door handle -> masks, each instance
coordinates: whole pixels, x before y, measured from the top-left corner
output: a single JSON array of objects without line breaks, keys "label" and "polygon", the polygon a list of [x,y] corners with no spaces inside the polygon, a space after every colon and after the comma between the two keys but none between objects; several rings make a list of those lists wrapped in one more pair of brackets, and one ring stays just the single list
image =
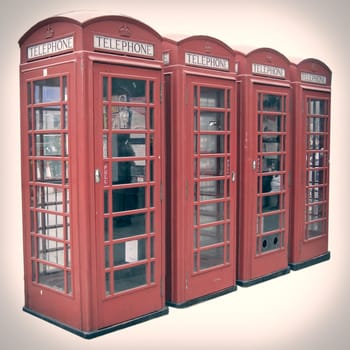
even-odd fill
[{"label": "door handle", "polygon": [[99,169],[95,169],[95,181],[97,184],[100,183],[101,179],[101,173]]},{"label": "door handle", "polygon": [[231,177],[232,182],[235,182],[236,178],[236,174],[234,170],[233,172],[232,170]]},{"label": "door handle", "polygon": [[254,160],[252,162],[252,169],[255,170],[256,170],[257,166],[257,162],[258,161]]}]

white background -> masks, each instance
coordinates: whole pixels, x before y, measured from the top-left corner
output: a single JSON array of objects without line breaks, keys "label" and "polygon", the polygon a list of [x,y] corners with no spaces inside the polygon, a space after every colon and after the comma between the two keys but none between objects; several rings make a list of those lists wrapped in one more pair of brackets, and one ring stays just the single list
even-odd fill
[{"label": "white background", "polygon": [[[349,177],[349,116],[347,110],[349,99],[349,48],[350,19],[348,0],[289,0],[285,1],[227,0],[178,0],[174,1],[148,0],[64,0],[54,1],[32,0],[2,0],[0,15],[0,205],[0,345],[2,349],[104,349],[278,349],[348,349],[350,341],[349,253],[349,185],[346,181]],[[325,62],[333,70],[332,101],[331,184],[330,213],[330,249],[333,257],[329,261],[247,289],[240,288],[234,293],[182,310],[170,309],[169,315],[88,341],[71,334],[21,311],[24,304],[21,211],[19,97],[19,83],[18,74],[19,56],[18,39],[32,26],[43,19],[65,12],[80,9],[92,9],[131,16],[146,23],[162,35],[178,33],[187,35],[200,34],[213,36],[235,47],[271,47],[290,57],[315,57]]]}]

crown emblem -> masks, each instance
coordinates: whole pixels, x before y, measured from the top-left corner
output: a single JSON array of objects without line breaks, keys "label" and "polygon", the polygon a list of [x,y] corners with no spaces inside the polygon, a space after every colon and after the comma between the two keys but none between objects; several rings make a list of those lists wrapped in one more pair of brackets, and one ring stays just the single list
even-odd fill
[{"label": "crown emblem", "polygon": [[272,63],[272,56],[267,55],[266,57],[266,61],[270,63]]},{"label": "crown emblem", "polygon": [[131,36],[131,32],[129,28],[126,24],[124,24],[119,28],[119,32],[121,36],[125,37],[129,37]]},{"label": "crown emblem", "polygon": [[212,49],[212,48],[208,42],[206,43],[205,43],[204,47],[204,51],[207,53],[211,53]]},{"label": "crown emblem", "polygon": [[45,37],[46,39],[51,38],[54,36],[54,32],[53,28],[49,25],[48,26],[45,33]]}]

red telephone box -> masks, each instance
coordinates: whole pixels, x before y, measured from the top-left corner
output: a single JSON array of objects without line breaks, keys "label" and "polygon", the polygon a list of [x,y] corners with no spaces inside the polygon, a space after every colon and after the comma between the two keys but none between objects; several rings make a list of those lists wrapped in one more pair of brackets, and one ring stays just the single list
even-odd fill
[{"label": "red telephone box", "polygon": [[331,76],[331,70],[322,62],[315,59],[307,59],[293,66],[295,129],[293,146],[295,158],[293,171],[294,175],[293,208],[293,217],[291,233],[290,256],[290,267],[295,270],[330,259],[328,248],[328,223],[329,189],[330,129]]},{"label": "red telephone box", "polygon": [[289,212],[290,206],[289,196],[290,174],[290,108],[290,84],[289,61],[281,54],[275,50],[262,48],[252,51],[246,56],[240,56],[239,61],[240,100],[241,106],[239,121],[240,125],[239,200],[238,257],[238,269],[237,284],[244,286],[248,286],[289,272],[288,259]]},{"label": "red telephone box", "polygon": [[173,306],[182,307],[235,290],[236,248],[235,240],[236,210],[236,144],[237,140],[236,117],[237,110],[234,65],[234,52],[219,40],[205,36],[193,36],[177,42],[165,39],[163,58],[165,65],[165,74],[168,132],[167,136],[168,162],[167,166],[168,190],[168,234],[168,303]]},{"label": "red telephone box", "polygon": [[61,17],[49,18],[32,27],[19,41],[20,46],[22,170],[24,262],[25,266],[25,310],[84,337],[89,338],[167,313],[164,292],[164,214],[161,190],[163,179],[163,113],[160,94],[162,81],[161,38],[153,29],[135,19],[119,16],[110,16],[90,19],[82,22],[73,18]]}]

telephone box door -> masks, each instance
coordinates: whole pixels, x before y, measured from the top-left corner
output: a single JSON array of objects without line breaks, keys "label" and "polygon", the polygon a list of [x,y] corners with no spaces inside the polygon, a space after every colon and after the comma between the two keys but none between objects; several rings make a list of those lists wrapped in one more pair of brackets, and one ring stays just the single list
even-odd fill
[{"label": "telephone box door", "polygon": [[299,245],[300,253],[300,261],[305,261],[323,254],[327,253],[328,243],[328,202],[329,180],[329,150],[330,122],[329,118],[330,114],[330,98],[329,93],[318,92],[307,90],[303,90],[303,119],[304,149],[305,169],[303,165],[300,169],[306,170],[306,174],[300,178],[305,179],[304,188],[304,211],[305,215],[304,222],[304,237],[300,237],[304,243]]},{"label": "telephone box door", "polygon": [[161,189],[161,150],[160,71],[100,64],[96,63],[94,68],[95,104],[94,113],[95,143],[95,186],[96,208],[97,286],[99,300],[98,307],[99,328],[118,323],[160,310],[164,305],[164,298],[162,294],[163,259],[162,214],[160,193]]},{"label": "telephone box door", "polygon": [[256,108],[255,123],[256,141],[256,156],[252,166],[256,176],[256,228],[255,238],[251,248],[255,257],[252,267],[252,279],[277,272],[288,267],[288,233],[289,227],[288,223],[289,217],[289,146],[289,90],[281,88],[259,85],[255,85]]},{"label": "telephone box door", "polygon": [[188,145],[192,155],[188,159],[188,181],[186,190],[188,201],[188,217],[186,244],[186,254],[188,261],[186,265],[186,299],[191,300],[212,293],[229,288],[233,288],[235,284],[235,230],[236,186],[235,182],[236,158],[236,128],[234,96],[234,82],[217,79],[211,79],[192,76],[188,76],[186,85],[188,89],[187,114]]}]

